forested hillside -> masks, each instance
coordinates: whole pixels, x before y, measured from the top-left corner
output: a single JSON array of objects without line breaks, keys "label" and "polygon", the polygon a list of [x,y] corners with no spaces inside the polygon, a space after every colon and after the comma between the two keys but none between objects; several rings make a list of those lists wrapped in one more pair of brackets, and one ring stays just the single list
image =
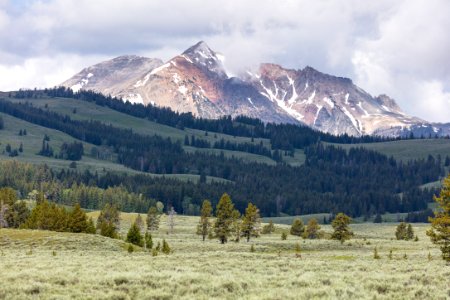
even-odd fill
[{"label": "forested hillside", "polygon": [[[386,141],[380,138],[367,136],[359,138],[345,136],[338,137],[318,132],[306,127],[290,125],[265,124],[258,120],[244,117],[209,120],[195,118],[190,114],[179,114],[164,108],[132,104],[91,92],[74,93],[70,90],[60,88],[46,91],[23,91],[8,95],[16,101],[0,100],[0,112],[39,126],[59,131],[70,136],[76,140],[91,144],[96,150],[83,155],[93,156],[100,160],[108,154],[108,159],[139,172],[134,175],[107,171],[101,173],[81,172],[76,169],[57,171],[47,170],[46,182],[51,182],[45,190],[52,201],[70,205],[79,201],[84,208],[101,208],[106,198],[90,196],[112,187],[119,187],[131,195],[143,195],[139,197],[112,198],[123,210],[145,212],[154,201],[160,201],[185,214],[198,214],[202,199],[218,199],[225,191],[232,196],[238,209],[242,211],[248,202],[256,204],[260,209],[263,216],[291,215],[342,211],[354,217],[388,212],[392,213],[425,210],[434,190],[420,189],[421,185],[438,180],[445,175],[445,156],[429,156],[406,161],[401,161],[355,145],[349,150],[322,143],[369,143]],[[151,134],[118,125],[80,116],[74,109],[70,115],[58,113],[48,107],[33,104],[46,97],[69,97],[81,103],[94,103],[99,107],[108,107],[131,117],[144,119],[187,133],[176,137],[167,136],[164,132]],[[32,188],[16,183],[26,180],[18,178],[13,171],[0,184],[18,189],[23,193],[29,193]],[[178,174],[196,174],[200,179],[195,182],[188,182],[166,177],[154,178],[144,173],[167,175]],[[273,164],[260,163],[237,156],[225,155],[231,153],[244,153],[264,157],[277,162]],[[304,153],[303,164],[290,164],[300,150]],[[242,137],[237,141],[224,140],[227,136]],[[193,130],[203,132],[203,136],[187,134]],[[207,181],[208,176],[227,180]],[[60,194],[66,189],[73,189],[72,193]],[[20,160],[20,154],[15,158]]]}]

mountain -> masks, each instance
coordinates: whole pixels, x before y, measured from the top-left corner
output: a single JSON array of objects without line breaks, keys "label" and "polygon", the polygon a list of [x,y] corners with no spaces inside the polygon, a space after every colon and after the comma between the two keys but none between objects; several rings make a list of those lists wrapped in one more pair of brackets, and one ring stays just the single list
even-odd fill
[{"label": "mountain", "polygon": [[355,85],[350,79],[324,74],[310,67],[299,70],[287,69],[275,64],[262,63],[257,71],[248,71],[235,77],[228,76],[224,66],[225,60],[224,56],[210,49],[205,42],[200,42],[165,63],[160,60],[136,56],[122,56],[87,68],[61,84],[76,91],[80,89],[93,90],[133,102],[168,107],[179,112],[191,112],[195,115],[206,118],[217,118],[224,115],[244,115],[258,118],[268,122],[305,124],[319,130],[334,134],[347,134],[357,136],[368,134],[390,136],[411,135],[450,135],[450,124],[434,124],[405,114],[394,100],[385,95],[374,97]]}]

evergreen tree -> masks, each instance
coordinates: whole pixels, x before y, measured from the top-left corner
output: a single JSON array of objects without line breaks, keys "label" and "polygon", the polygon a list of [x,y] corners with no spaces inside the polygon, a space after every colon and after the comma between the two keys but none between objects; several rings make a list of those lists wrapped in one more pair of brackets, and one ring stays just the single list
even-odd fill
[{"label": "evergreen tree", "polygon": [[263,234],[269,234],[274,232],[275,231],[275,227],[272,220],[270,220],[268,224],[264,225],[262,231]]},{"label": "evergreen tree", "polygon": [[114,238],[118,238],[118,231],[120,228],[120,213],[118,209],[115,205],[111,205],[107,203],[102,210],[97,220],[97,229],[100,229],[100,234],[107,237]]},{"label": "evergreen tree", "polygon": [[155,231],[159,229],[159,226],[161,214],[158,212],[157,208],[152,206],[152,207],[149,208],[147,215],[147,229],[150,231]]},{"label": "evergreen tree", "polygon": [[242,220],[240,212],[236,209],[234,209],[232,213],[232,231],[235,238],[235,242],[240,242],[242,224]]},{"label": "evergreen tree", "polygon": [[342,244],[345,240],[349,240],[353,234],[348,225],[350,224],[351,220],[351,218],[343,213],[339,213],[332,222],[332,226],[334,230],[334,231],[331,237],[332,239],[339,240]]},{"label": "evergreen tree", "polygon": [[407,240],[411,240],[414,239],[414,232],[411,224],[408,224],[406,234],[406,238]]},{"label": "evergreen tree", "polygon": [[96,228],[94,224],[94,222],[91,216],[88,220],[87,224],[86,233],[91,234],[95,234],[96,232]]},{"label": "evergreen tree", "polygon": [[144,243],[143,238],[141,234],[140,230],[136,222],[134,222],[128,231],[126,241],[132,244],[143,247]]},{"label": "evergreen tree", "polygon": [[222,244],[226,243],[231,234],[232,230],[233,218],[234,204],[233,204],[229,195],[225,193],[223,194],[216,207],[216,221],[214,227],[215,234],[219,240]]},{"label": "evergreen tree", "polygon": [[290,234],[293,235],[298,236],[302,236],[305,230],[304,225],[301,219],[300,218],[296,218],[293,222],[290,229]]},{"label": "evergreen tree", "polygon": [[86,214],[81,208],[79,203],[76,203],[72,211],[69,216],[69,220],[68,225],[70,231],[72,232],[79,233],[83,232],[86,233],[88,228],[88,222]]},{"label": "evergreen tree", "polygon": [[171,250],[170,246],[169,245],[166,241],[167,240],[163,239],[162,247],[161,251],[165,254],[170,254]]},{"label": "evergreen tree", "polygon": [[245,236],[248,242],[250,241],[250,237],[258,237],[260,234],[260,224],[261,222],[260,217],[259,210],[256,206],[249,202],[248,206],[245,211],[245,214],[242,221],[241,229],[243,236]]},{"label": "evergreen tree", "polygon": [[150,249],[149,250],[153,248],[153,244],[152,235],[148,232],[146,232],[144,236],[144,240],[146,249]]},{"label": "evergreen tree", "polygon": [[315,239],[319,238],[319,236],[320,226],[315,218],[310,218],[306,227],[304,237],[310,239]]},{"label": "evergreen tree", "polygon": [[288,239],[287,238],[287,234],[284,230],[281,235],[281,239],[284,240]]},{"label": "evergreen tree", "polygon": [[450,175],[444,181],[439,197],[434,196],[434,199],[438,204],[439,209],[435,211],[435,215],[434,218],[430,218],[431,224],[431,229],[427,231],[427,235],[431,237],[430,238],[432,242],[440,247],[442,254],[442,258],[448,262],[450,262]]},{"label": "evergreen tree", "polygon": [[202,236],[204,242],[209,233],[211,228],[211,224],[210,219],[212,215],[212,206],[209,200],[204,200],[202,204],[201,210],[201,214],[199,223],[197,226],[197,234]]},{"label": "evergreen tree", "polygon": [[0,115],[0,130],[4,129],[4,122],[2,117]]},{"label": "evergreen tree", "polygon": [[402,222],[397,226],[395,234],[397,240],[408,240],[408,227],[406,223],[404,222]]},{"label": "evergreen tree", "polygon": [[373,222],[374,223],[382,223],[382,218],[381,214],[378,213],[375,218]]}]

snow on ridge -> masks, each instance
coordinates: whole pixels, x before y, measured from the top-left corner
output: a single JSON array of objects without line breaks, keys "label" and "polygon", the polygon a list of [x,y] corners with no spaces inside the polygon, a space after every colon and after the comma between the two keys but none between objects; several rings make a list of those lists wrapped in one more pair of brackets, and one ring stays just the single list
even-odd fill
[{"label": "snow on ridge", "polygon": [[163,65],[152,70],[149,74],[149,75],[153,75],[166,68],[170,67],[170,63],[167,63]]},{"label": "snow on ridge", "polygon": [[344,107],[342,107],[342,109],[346,116],[349,118],[356,130],[358,130],[359,133],[361,133],[361,132],[360,124],[359,123],[351,113]]},{"label": "snow on ridge", "polygon": [[87,76],[87,78],[90,78],[95,75],[93,73],[89,73]]},{"label": "snow on ridge", "polygon": [[308,80],[305,84],[304,90],[302,91],[306,91],[306,90],[308,87],[309,86],[308,82]]},{"label": "snow on ridge", "polygon": [[300,120],[304,118],[304,116],[295,110],[290,107],[287,106],[285,101],[284,99],[287,93],[285,90],[282,98],[280,100],[278,97],[279,90],[274,80],[273,82],[275,90],[274,94],[273,91],[269,89],[263,84],[262,80],[260,80],[261,87],[265,90],[265,94],[264,92],[260,93],[267,98],[272,102],[273,102],[277,103],[279,107],[298,120]]},{"label": "snow on ridge", "polygon": [[178,87],[178,91],[184,95],[186,95],[186,94],[188,90],[186,86],[182,85]]},{"label": "snow on ridge", "polygon": [[144,102],[142,96],[138,93],[130,93],[129,95],[124,97],[124,100],[126,100],[130,102],[130,103],[143,104],[144,104]]},{"label": "snow on ridge", "polygon": [[381,105],[384,110],[390,112],[392,111],[387,107],[385,105]]},{"label": "snow on ridge", "polygon": [[315,97],[316,91],[315,89],[312,94],[311,94],[306,102],[306,104],[312,104]]},{"label": "snow on ridge", "polygon": [[348,99],[349,101],[349,94],[348,92],[345,96],[345,104],[347,104],[348,106],[349,102]]},{"label": "snow on ridge", "polygon": [[183,54],[180,56],[184,58],[184,59],[192,64],[193,64],[193,62],[190,58]]},{"label": "snow on ridge", "polygon": [[178,84],[181,80],[180,75],[179,77],[178,73],[174,73],[172,77],[173,77],[173,80],[175,84]]},{"label": "snow on ridge", "polygon": [[317,110],[313,123],[314,126],[316,122],[320,112],[323,107],[324,106],[318,105],[316,105],[317,109]]},{"label": "snow on ridge", "polygon": [[364,112],[365,116],[369,116],[370,115],[362,106],[362,102],[360,101],[359,100],[358,107]]},{"label": "snow on ridge", "polygon": [[290,99],[289,98],[288,103],[292,105],[297,100],[298,96],[298,95],[295,88],[295,81],[287,75],[287,77],[291,86],[292,86],[292,95]]},{"label": "snow on ridge", "polygon": [[329,98],[328,97],[324,97],[323,100],[325,102],[332,108],[334,108],[334,104],[335,105],[333,101]]},{"label": "snow on ridge", "polygon": [[72,92],[77,92],[82,88],[82,84],[80,83],[78,83],[74,85],[70,88],[74,91]]},{"label": "snow on ridge", "polygon": [[251,105],[255,108],[257,108],[254,104],[251,98],[249,96],[247,99]]}]

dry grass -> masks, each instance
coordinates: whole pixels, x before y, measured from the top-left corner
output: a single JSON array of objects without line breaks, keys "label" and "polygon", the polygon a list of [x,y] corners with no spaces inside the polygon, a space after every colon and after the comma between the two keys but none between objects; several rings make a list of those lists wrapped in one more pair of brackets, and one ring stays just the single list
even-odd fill
[{"label": "dry grass", "polygon": [[[160,231],[154,234],[154,241],[167,240],[175,252],[167,256],[160,254],[154,258],[149,252],[139,251],[129,254],[124,242],[91,235],[22,230],[0,230],[0,299],[208,299],[212,298],[233,299],[307,299],[314,298],[337,299],[448,299],[450,295],[450,268],[439,257],[439,252],[425,236],[426,225],[413,226],[419,237],[419,242],[409,242],[392,240],[396,224],[357,224],[353,226],[356,237],[343,245],[338,242],[327,240],[304,240],[291,236],[283,242],[278,234],[267,235],[251,241],[221,245],[215,240],[202,241],[193,233],[198,218],[177,216],[174,235],[168,235],[164,218]],[[123,234],[136,215],[123,213]],[[302,259],[295,257],[295,246],[300,241]],[[376,245],[382,259],[373,260],[373,250]],[[393,260],[387,257],[392,248]],[[255,248],[255,253],[250,252],[251,243]],[[331,231],[330,227],[324,226],[324,231]],[[428,262],[428,253],[434,258]],[[407,259],[402,258],[407,253]]]}]

